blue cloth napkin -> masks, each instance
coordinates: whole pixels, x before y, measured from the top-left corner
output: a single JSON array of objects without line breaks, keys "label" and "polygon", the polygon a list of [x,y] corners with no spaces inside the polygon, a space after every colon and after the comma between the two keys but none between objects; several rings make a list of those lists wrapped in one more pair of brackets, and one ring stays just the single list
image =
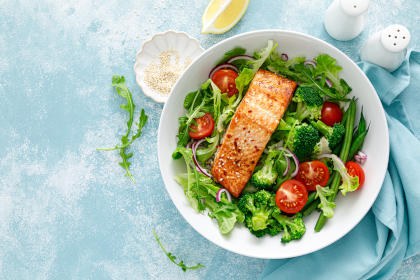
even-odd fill
[{"label": "blue cloth napkin", "polygon": [[390,155],[387,173],[380,193],[372,208],[363,220],[347,235],[333,244],[319,251],[300,257],[288,259],[270,261],[261,275],[261,279],[378,279],[388,279],[396,272],[404,258],[411,257],[420,251],[420,180],[419,176],[420,172],[420,52],[411,51],[408,55],[406,60],[399,69],[391,73],[375,65],[360,61],[359,66],[366,74],[378,92],[385,110],[389,128],[390,146]]}]

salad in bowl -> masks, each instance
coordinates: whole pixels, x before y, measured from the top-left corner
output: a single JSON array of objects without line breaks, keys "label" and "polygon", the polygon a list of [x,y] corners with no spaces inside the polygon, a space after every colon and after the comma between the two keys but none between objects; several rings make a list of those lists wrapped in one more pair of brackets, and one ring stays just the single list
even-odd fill
[{"label": "salad in bowl", "polygon": [[159,161],[166,188],[179,211],[194,228],[208,239],[229,250],[249,256],[267,258],[280,258],[297,256],[320,249],[337,240],[354,227],[370,208],[380,189],[385,171],[388,152],[386,124],[382,108],[373,88],[365,76],[350,59],[330,45],[307,35],[284,31],[257,31],[233,37],[211,48],[195,61],[177,83],[162,114],[158,137]]}]

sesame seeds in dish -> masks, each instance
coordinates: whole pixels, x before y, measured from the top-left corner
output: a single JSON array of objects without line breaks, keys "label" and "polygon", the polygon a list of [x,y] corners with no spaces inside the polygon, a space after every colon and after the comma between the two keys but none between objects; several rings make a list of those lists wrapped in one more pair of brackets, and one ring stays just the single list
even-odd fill
[{"label": "sesame seeds in dish", "polygon": [[167,31],[167,32],[154,35],[150,40],[144,43],[142,49],[137,53],[134,67],[134,71],[136,75],[136,81],[145,95],[160,103],[165,103],[172,89],[177,80],[192,61],[196,58],[204,51],[197,40],[183,32]]}]

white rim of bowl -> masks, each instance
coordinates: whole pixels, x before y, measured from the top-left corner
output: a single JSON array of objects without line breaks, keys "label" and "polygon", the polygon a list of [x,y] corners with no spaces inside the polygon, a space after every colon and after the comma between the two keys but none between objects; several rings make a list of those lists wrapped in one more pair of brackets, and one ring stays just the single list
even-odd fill
[{"label": "white rim of bowl", "polygon": [[[389,158],[389,132],[384,109],[375,89],[368,78],[363,71],[359,68],[357,64],[344,53],[334,46],[325,41],[307,34],[299,32],[277,29],[265,29],[261,30],[253,31],[243,33],[227,38],[207,49],[198,57],[193,61],[196,62],[213,49],[223,44],[228,40],[233,40],[239,37],[252,35],[252,34],[277,32],[285,34],[299,36],[319,42],[327,45],[338,52],[355,67],[362,76],[368,83],[369,87],[376,93],[375,98],[380,105],[381,117],[385,124],[386,156],[386,165],[384,166],[388,166]],[[366,215],[373,205],[382,187],[383,182],[385,178],[387,167],[383,171],[383,176],[380,178],[381,186],[369,201],[370,207],[366,209],[355,224],[351,227],[347,227],[342,234],[330,239],[329,241],[319,246],[315,246],[309,251],[304,254],[292,254],[286,257],[273,258],[257,256],[250,254],[237,251],[237,250],[225,247],[216,243],[205,235],[204,231],[195,225],[189,223],[189,222],[182,212],[174,202],[172,195],[167,188],[161,164],[161,160],[162,156],[158,148],[158,156],[159,166],[166,190],[170,197],[172,202],[188,224],[202,236],[214,244],[224,249],[244,256],[263,259],[280,259],[291,258],[306,255],[317,251],[327,247],[340,239],[350,232],[354,228],[355,228]],[[161,114],[158,131],[157,147],[160,147],[161,126],[162,120],[166,110],[166,102]],[[182,76],[181,76],[175,84],[173,89],[176,87]],[[191,63],[184,73],[194,64]],[[168,100],[172,97],[170,93]]]}]

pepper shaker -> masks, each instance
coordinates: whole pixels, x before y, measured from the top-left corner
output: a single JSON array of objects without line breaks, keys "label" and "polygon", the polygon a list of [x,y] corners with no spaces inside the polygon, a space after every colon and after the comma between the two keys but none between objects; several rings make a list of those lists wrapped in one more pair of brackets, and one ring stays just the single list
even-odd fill
[{"label": "pepper shaker", "polygon": [[368,8],[369,4],[369,0],[334,0],[327,10],[324,19],[324,25],[326,30],[330,36],[337,40],[344,41],[350,40],[356,37],[361,33],[364,28],[365,24],[364,14],[365,14]]},{"label": "pepper shaker", "polygon": [[405,58],[408,44],[409,44],[411,36],[407,28],[401,25],[395,24],[389,26],[381,31],[376,33],[370,37],[362,47],[360,55],[361,60],[370,62],[378,65],[390,71],[391,72],[395,70],[401,65]]}]

